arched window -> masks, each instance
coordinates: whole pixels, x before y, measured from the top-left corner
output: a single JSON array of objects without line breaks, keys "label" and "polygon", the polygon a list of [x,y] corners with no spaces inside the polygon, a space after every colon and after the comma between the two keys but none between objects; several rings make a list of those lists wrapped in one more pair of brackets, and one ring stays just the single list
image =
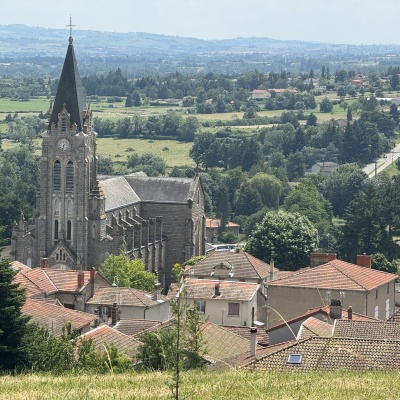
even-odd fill
[{"label": "arched window", "polygon": [[54,239],[57,240],[58,240],[59,234],[59,222],[60,221],[56,220],[54,222]]},{"label": "arched window", "polygon": [[59,199],[56,198],[54,201],[54,214],[57,218],[59,216],[60,212],[60,203]]},{"label": "arched window", "polygon": [[67,202],[67,215],[68,217],[72,217],[73,213],[73,203],[71,199],[68,199]]},{"label": "arched window", "polygon": [[56,191],[61,191],[61,165],[60,161],[56,160],[54,163],[53,170],[53,190]]},{"label": "arched window", "polygon": [[71,220],[68,220],[67,223],[67,240],[71,240],[72,236],[72,225]]},{"label": "arched window", "polygon": [[74,180],[74,169],[72,160],[67,162],[66,171],[66,192],[73,192]]}]

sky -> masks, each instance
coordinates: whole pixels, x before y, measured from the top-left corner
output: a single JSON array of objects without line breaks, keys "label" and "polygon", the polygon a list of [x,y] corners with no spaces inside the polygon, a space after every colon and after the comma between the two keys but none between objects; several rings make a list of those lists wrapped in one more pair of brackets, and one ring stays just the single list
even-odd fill
[{"label": "sky", "polygon": [[246,0],[82,0],[55,1],[51,0],[7,0],[1,5],[0,25],[15,24],[22,24],[47,28],[67,28],[70,14],[76,29],[118,32],[142,32],[205,39],[226,39],[240,37],[268,37],[273,39],[314,41],[333,43],[362,44],[400,44],[400,35],[397,30],[400,8],[400,0]]}]

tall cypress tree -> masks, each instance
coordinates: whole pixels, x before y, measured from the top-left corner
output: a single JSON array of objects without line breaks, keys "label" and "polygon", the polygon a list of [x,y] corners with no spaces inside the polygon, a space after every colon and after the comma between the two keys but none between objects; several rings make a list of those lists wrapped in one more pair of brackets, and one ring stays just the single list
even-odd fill
[{"label": "tall cypress tree", "polygon": [[22,366],[24,359],[23,339],[25,334],[29,317],[22,314],[21,309],[25,302],[26,297],[24,289],[20,289],[18,284],[13,283],[13,279],[15,275],[15,271],[11,268],[8,260],[2,260],[0,263],[0,371],[13,370]]}]

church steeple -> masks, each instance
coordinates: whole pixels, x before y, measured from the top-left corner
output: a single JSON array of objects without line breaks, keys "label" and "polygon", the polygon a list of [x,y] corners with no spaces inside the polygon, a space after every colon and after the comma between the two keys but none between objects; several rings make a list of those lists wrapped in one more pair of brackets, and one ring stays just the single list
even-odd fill
[{"label": "church steeple", "polygon": [[69,38],[69,43],[62,71],[49,121],[49,131],[53,122],[57,126],[59,118],[59,113],[65,108],[70,115],[70,125],[76,124],[78,132],[83,130],[85,124],[86,108],[86,99],[79,75],[76,59],[73,46],[73,40],[71,35]]}]

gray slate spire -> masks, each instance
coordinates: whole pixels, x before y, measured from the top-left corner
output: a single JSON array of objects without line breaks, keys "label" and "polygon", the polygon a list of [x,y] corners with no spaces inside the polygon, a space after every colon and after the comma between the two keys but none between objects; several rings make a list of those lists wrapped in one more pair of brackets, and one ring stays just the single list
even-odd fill
[{"label": "gray slate spire", "polygon": [[66,110],[70,113],[71,127],[75,122],[78,128],[78,132],[83,130],[85,110],[86,110],[86,99],[79,75],[76,59],[72,42],[73,42],[72,36],[69,39],[69,43],[56,95],[49,122],[49,130],[52,123],[58,124],[58,115],[63,108],[64,103]]}]

